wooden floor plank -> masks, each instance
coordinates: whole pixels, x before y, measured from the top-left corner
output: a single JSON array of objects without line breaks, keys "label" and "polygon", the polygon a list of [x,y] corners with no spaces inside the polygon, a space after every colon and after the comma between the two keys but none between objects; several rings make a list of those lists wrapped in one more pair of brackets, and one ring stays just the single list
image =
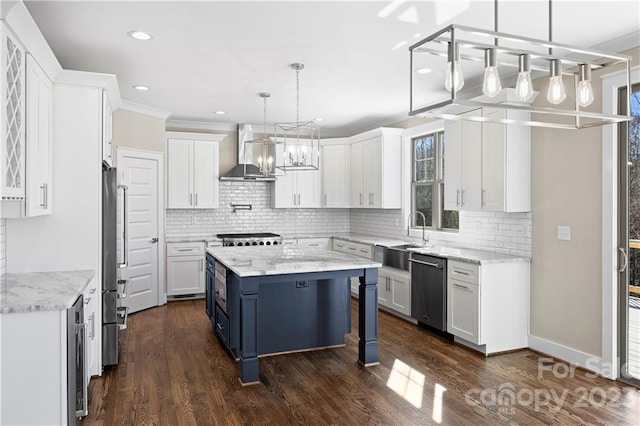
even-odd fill
[{"label": "wooden floor plank", "polygon": [[[419,424],[484,425],[507,424],[531,425],[556,424],[600,424],[637,425],[640,418],[640,391],[619,382],[589,377],[586,371],[576,369],[572,378],[557,377],[550,371],[544,371],[540,379],[539,366],[545,356],[526,350],[487,358],[471,350],[433,335],[387,313],[379,312],[379,337],[380,365],[368,368],[357,365],[357,300],[352,307],[352,333],[346,336],[345,347],[318,351],[288,354],[260,359],[260,385],[243,387],[238,380],[237,364],[217,339],[204,310],[204,300],[190,300],[177,302],[131,315],[128,328],[122,335],[121,364],[107,370],[103,376],[91,381],[89,416],[82,421],[82,425],[101,425],[334,424],[348,425],[377,424],[410,425]],[[409,377],[394,391],[388,383],[402,376],[400,372],[409,372]],[[519,397],[496,399],[497,392],[510,389]],[[563,396],[555,401],[545,399],[551,395]],[[563,367],[563,362],[548,366]]]}]

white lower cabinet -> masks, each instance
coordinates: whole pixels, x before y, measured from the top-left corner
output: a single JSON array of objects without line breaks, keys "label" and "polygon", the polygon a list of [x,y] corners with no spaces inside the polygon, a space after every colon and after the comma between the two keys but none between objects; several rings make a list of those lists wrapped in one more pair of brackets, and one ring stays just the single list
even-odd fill
[{"label": "white lower cabinet", "polygon": [[453,334],[475,344],[481,344],[480,331],[480,319],[479,315],[480,297],[480,290],[479,285],[465,282],[453,279],[449,279],[447,292],[448,304],[448,331]]},{"label": "white lower cabinet", "polygon": [[[365,244],[334,238],[332,244],[332,250],[340,252],[355,255],[369,259],[373,259],[373,248],[370,244]],[[359,277],[351,277],[351,291],[352,295],[358,297],[359,293]]]},{"label": "white lower cabinet", "polygon": [[205,242],[190,242],[186,243],[167,243],[167,296],[175,296],[197,294],[202,294],[205,290]]},{"label": "white lower cabinet", "polygon": [[529,289],[529,278],[530,264],[526,261],[520,261],[480,264],[448,260],[447,283],[447,331],[455,336],[456,341],[471,347],[487,355],[495,353],[528,347]]},{"label": "white lower cabinet", "polygon": [[408,316],[411,316],[411,280],[409,272],[400,269],[382,266],[384,267],[379,268],[378,283],[378,300],[379,304]]}]

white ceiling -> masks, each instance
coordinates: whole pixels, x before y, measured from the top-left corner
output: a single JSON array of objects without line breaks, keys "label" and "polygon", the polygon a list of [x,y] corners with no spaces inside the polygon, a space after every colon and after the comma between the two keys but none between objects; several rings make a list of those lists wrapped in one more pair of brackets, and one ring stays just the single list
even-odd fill
[{"label": "white ceiling", "polygon": [[[260,125],[263,121],[263,104],[258,92],[269,92],[268,122],[295,121],[295,72],[288,67],[292,62],[303,62],[306,68],[300,73],[300,107],[302,120],[321,118],[321,135],[347,136],[381,125],[390,124],[408,117],[409,83],[409,57],[408,46],[451,23],[494,29],[494,2],[457,0],[369,2],[322,1],[251,2],[243,1],[141,1],[26,1],[25,4],[63,67],[68,69],[117,74],[122,99],[170,112],[169,119],[215,123],[250,123]],[[613,1],[555,0],[553,4],[553,41],[589,48],[612,41],[607,47],[618,49],[640,45],[640,2],[636,0]],[[524,1],[500,0],[498,31],[542,39],[548,38],[548,2],[544,0]],[[153,34],[153,39],[145,42],[132,39],[126,35],[130,30],[141,30]],[[133,85],[149,85],[149,92],[134,91]],[[378,15],[388,5],[395,6],[385,18]],[[436,70],[429,75],[436,79],[443,79],[443,72]],[[227,111],[225,116],[214,115],[217,110]]]}]

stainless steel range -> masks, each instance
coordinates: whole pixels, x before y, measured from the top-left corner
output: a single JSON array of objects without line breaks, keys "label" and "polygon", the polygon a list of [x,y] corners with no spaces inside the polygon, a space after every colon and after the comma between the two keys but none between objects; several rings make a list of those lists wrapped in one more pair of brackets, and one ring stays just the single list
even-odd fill
[{"label": "stainless steel range", "polygon": [[231,233],[227,234],[217,234],[217,237],[222,239],[223,246],[264,246],[281,245],[283,240],[280,235],[272,233]]}]

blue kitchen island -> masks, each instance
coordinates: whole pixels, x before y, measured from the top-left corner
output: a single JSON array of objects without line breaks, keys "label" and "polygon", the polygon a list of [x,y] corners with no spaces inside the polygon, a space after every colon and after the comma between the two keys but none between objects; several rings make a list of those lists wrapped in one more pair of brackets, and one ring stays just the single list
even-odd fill
[{"label": "blue kitchen island", "polygon": [[351,332],[350,277],[359,277],[359,331],[358,360],[364,367],[378,364],[377,323],[377,282],[379,263],[370,260],[333,251],[317,249],[302,249],[295,246],[259,246],[255,247],[215,247],[207,249],[206,300],[206,311],[220,340],[239,362],[240,379],[243,385],[260,383],[258,357],[306,350],[344,346],[344,335]]}]

